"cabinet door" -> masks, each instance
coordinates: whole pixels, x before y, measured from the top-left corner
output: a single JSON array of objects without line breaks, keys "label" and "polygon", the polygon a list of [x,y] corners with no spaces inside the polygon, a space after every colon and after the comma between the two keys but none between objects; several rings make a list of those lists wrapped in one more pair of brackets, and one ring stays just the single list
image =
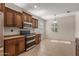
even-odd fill
[{"label": "cabinet door", "polygon": [[5,4],[4,3],[0,3],[0,11],[4,11],[4,8]]},{"label": "cabinet door", "polygon": [[5,18],[4,23],[5,21],[5,26],[14,26],[14,11],[10,10],[12,9],[6,8],[5,9]]},{"label": "cabinet door", "polygon": [[9,41],[4,41],[4,55],[7,56],[15,56],[16,54],[16,44],[15,40],[7,40]]},{"label": "cabinet door", "polygon": [[36,18],[35,23],[35,28],[38,28],[38,20]]},{"label": "cabinet door", "polygon": [[32,23],[32,17],[33,16],[29,15],[29,22]]},{"label": "cabinet door", "polygon": [[36,44],[39,44],[41,40],[41,34],[37,34],[35,38],[36,40],[35,39]]},{"label": "cabinet door", "polygon": [[22,14],[20,13],[15,13],[15,26],[20,27],[22,27]]},{"label": "cabinet door", "polygon": [[35,28],[35,20],[36,19],[32,18],[32,27]]},{"label": "cabinet door", "polygon": [[23,22],[26,22],[26,16],[23,12]]},{"label": "cabinet door", "polygon": [[0,11],[2,8],[2,6],[0,2]]},{"label": "cabinet door", "polygon": [[18,54],[19,54],[25,50],[25,41],[24,37],[22,38],[20,38],[16,41],[18,41]]},{"label": "cabinet door", "polygon": [[31,22],[31,20],[32,16],[30,14],[23,12],[23,18],[25,22]]},{"label": "cabinet door", "polygon": [[76,39],[76,56],[79,56],[79,39]]},{"label": "cabinet door", "polygon": [[32,21],[32,27],[34,28],[38,28],[38,20],[33,18]]},{"label": "cabinet door", "polygon": [[36,46],[39,42],[38,33],[35,38],[35,40]]}]

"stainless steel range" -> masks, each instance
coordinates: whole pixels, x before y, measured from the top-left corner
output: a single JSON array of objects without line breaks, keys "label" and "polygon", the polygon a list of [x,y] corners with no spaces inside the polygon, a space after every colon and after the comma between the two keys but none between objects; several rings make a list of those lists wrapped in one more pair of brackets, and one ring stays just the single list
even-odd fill
[{"label": "stainless steel range", "polygon": [[25,44],[26,50],[25,48],[26,51],[29,50],[35,46],[35,34],[34,33],[30,33],[30,31],[21,31],[21,35],[25,35]]}]

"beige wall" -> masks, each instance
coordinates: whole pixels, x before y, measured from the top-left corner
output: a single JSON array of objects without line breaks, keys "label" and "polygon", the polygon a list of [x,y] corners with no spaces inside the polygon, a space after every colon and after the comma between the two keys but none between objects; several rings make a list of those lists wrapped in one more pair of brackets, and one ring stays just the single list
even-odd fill
[{"label": "beige wall", "polygon": [[[66,49],[70,50],[72,53],[69,54],[74,55],[75,55],[75,15],[74,14],[72,15],[68,15],[60,17],[57,17],[58,23],[58,32],[52,32],[51,28],[52,28],[51,24],[53,23],[53,20],[48,20],[46,24],[46,35],[48,39],[53,40],[66,41],[67,41],[71,42],[70,47],[70,48],[65,47],[67,48]],[[66,52],[68,51],[64,51],[64,53]],[[62,47],[64,48],[66,48],[64,47]],[[68,56],[68,53],[67,54]]]},{"label": "beige wall", "polygon": [[53,27],[51,26],[53,22],[53,20],[48,20],[46,26],[46,34],[48,38],[49,39],[53,39],[64,40],[73,41],[74,39],[75,25],[75,15],[71,15],[69,16],[65,16],[57,18],[58,22],[58,32],[54,32],[50,29]]}]

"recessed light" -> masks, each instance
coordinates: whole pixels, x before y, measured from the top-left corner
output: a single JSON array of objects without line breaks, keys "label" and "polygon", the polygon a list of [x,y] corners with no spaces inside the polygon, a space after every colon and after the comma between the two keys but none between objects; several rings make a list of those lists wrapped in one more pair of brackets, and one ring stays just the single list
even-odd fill
[{"label": "recessed light", "polygon": [[34,8],[37,8],[39,6],[35,5],[34,4]]}]

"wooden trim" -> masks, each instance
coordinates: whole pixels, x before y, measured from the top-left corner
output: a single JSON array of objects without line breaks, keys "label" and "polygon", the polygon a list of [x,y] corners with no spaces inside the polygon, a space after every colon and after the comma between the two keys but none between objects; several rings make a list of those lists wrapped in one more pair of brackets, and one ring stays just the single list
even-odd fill
[{"label": "wooden trim", "polygon": [[31,16],[32,16],[32,15],[28,13],[23,11],[23,13],[28,15]]}]

